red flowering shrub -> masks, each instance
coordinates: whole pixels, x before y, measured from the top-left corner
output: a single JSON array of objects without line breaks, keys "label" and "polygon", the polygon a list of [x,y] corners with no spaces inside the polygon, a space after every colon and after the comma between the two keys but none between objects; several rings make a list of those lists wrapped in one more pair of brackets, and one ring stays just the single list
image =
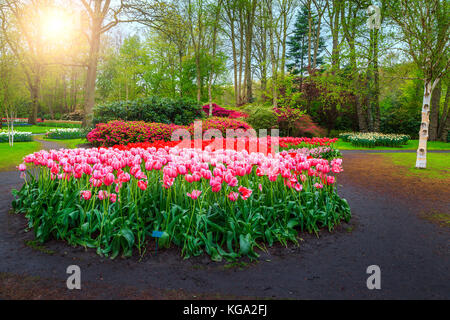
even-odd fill
[{"label": "red flowering shrub", "polygon": [[[108,147],[120,144],[125,144],[143,142],[170,141],[174,131],[178,129],[185,129],[189,131],[192,136],[194,133],[194,124],[187,126],[182,126],[171,124],[138,122],[110,121],[111,122],[97,124],[95,128],[87,136],[87,140],[95,146],[103,146]],[[247,130],[251,128],[248,124],[240,120],[224,118],[213,117],[202,121],[202,132],[212,129],[217,129],[221,131],[224,138],[227,129],[242,129]]]},{"label": "red flowering shrub", "polygon": [[95,146],[112,146],[118,144],[125,144],[139,142],[152,142],[161,140],[168,141],[170,140],[173,131],[184,127],[171,124],[137,122],[111,121],[106,124],[102,123],[96,125],[96,128],[91,131],[87,136],[87,140]]},{"label": "red flowering shrub", "polygon": [[[248,117],[248,114],[241,112],[233,110],[229,110],[225,109],[214,103],[212,105],[213,110],[212,113],[213,118],[214,117],[224,117],[234,119],[240,118],[244,118]],[[210,108],[209,104],[202,106],[204,112],[208,115],[210,114]]]}]

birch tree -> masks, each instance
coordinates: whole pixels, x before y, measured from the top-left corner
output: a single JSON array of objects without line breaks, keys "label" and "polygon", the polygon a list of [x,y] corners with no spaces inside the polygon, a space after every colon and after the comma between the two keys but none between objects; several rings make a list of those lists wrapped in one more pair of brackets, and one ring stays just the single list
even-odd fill
[{"label": "birch tree", "polygon": [[402,33],[402,39],[405,43],[405,47],[404,51],[410,56],[421,71],[424,79],[424,92],[422,106],[422,120],[419,135],[419,146],[417,152],[416,168],[426,168],[427,144],[429,134],[430,122],[430,108],[432,92],[442,78],[448,70],[450,53],[449,32],[449,5],[447,1],[433,0],[402,0],[400,1],[390,1],[388,5],[391,12],[391,17],[401,29]]}]

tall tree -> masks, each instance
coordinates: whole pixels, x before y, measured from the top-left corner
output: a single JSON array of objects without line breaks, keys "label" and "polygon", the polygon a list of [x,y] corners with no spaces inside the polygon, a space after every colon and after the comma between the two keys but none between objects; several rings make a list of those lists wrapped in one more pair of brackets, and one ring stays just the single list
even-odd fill
[{"label": "tall tree", "polygon": [[422,122],[419,134],[419,144],[417,155],[416,168],[426,168],[427,142],[430,128],[429,123],[431,97],[434,89],[447,71],[450,61],[449,24],[450,8],[448,2],[444,0],[403,0],[401,1],[389,1],[388,5],[390,12],[392,18],[401,29],[402,33],[402,39],[406,45],[405,51],[413,60],[417,66],[422,72],[424,80],[424,91],[422,107]]}]

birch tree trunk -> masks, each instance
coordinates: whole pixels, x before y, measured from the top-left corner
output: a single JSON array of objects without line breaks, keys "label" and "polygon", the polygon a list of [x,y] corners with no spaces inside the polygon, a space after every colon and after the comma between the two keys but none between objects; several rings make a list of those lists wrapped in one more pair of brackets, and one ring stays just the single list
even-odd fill
[{"label": "birch tree trunk", "polygon": [[[429,131],[429,123],[430,111],[431,95],[433,87],[431,80],[427,79],[426,78],[424,86],[424,91],[422,111],[422,120],[420,129],[419,134],[419,146],[417,152],[416,168],[426,168],[427,160],[427,143]],[[435,80],[435,85],[439,80],[439,79]]]}]

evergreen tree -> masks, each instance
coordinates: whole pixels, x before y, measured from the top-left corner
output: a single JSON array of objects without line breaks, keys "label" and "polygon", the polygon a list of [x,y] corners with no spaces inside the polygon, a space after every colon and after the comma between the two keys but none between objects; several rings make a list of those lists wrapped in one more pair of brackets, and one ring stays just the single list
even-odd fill
[{"label": "evergreen tree", "polygon": [[[289,48],[287,56],[290,62],[287,66],[289,71],[294,74],[301,74],[308,69],[308,47],[309,37],[308,8],[304,5],[302,5],[297,15],[296,21],[294,25],[293,35],[289,39],[288,44]],[[317,20],[313,13],[312,15],[311,57],[313,55],[314,51],[316,29],[317,27]],[[317,66],[321,65],[323,62],[323,58],[321,54],[325,47],[325,40],[320,36],[319,45],[317,52]]]}]

